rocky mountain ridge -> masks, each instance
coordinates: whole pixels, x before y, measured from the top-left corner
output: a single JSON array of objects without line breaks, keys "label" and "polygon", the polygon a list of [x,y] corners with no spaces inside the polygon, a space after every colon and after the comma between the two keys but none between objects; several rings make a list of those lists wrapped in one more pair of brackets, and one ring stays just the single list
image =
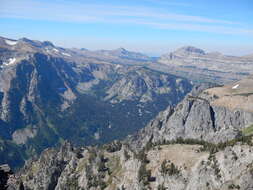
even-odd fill
[{"label": "rocky mountain ridge", "polygon": [[[106,63],[125,65],[136,65],[145,66],[152,69],[173,74],[181,77],[185,77],[196,82],[208,82],[221,83],[225,84],[231,82],[242,79],[246,76],[251,74],[253,60],[251,55],[245,56],[230,56],[224,55],[218,52],[206,52],[202,49],[191,46],[185,46],[176,50],[176,51],[165,54],[157,58],[153,58],[140,53],[129,51],[123,48],[119,48],[115,50],[103,50],[91,51],[84,48],[79,49],[75,48],[66,48],[58,47],[47,41],[43,42],[36,41],[23,38],[18,40],[14,40],[1,37],[0,40],[1,47],[14,51],[23,52],[24,56],[35,51],[38,51],[45,54],[62,58],[68,60],[79,62]],[[13,63],[9,58],[3,61],[6,63]]]},{"label": "rocky mountain ridge", "polygon": [[[27,156],[39,153],[46,148],[60,143],[64,140],[68,140],[77,145],[104,143],[118,138],[122,138],[144,126],[160,111],[165,109],[167,105],[173,105],[180,101],[192,88],[192,83],[185,79],[136,65],[122,65],[87,57],[66,49],[57,47],[49,42],[43,42],[21,39],[17,41],[1,38],[0,45],[1,52],[0,61],[0,140],[0,147],[1,163],[7,163],[14,166],[25,160]],[[10,159],[14,153],[16,159]],[[68,53],[72,56],[63,55]],[[122,120],[127,121],[122,124]]]},{"label": "rocky mountain ridge", "polygon": [[[201,140],[212,143],[216,143],[225,142],[240,137],[243,131],[248,128],[251,128],[253,124],[253,116],[251,96],[251,85],[253,81],[252,75],[247,78],[229,85],[222,86],[211,88],[202,87],[198,89],[194,89],[191,93],[186,96],[185,99],[174,108],[169,106],[166,110],[160,113],[155,120],[154,120],[131,139],[132,144],[137,145],[135,148],[143,148],[148,142],[157,143],[165,141],[172,141],[179,138],[186,139],[192,139]],[[240,102],[245,100],[245,104],[238,104],[238,98]]]},{"label": "rocky mountain ridge", "polygon": [[[115,59],[100,60],[91,56],[76,56],[72,58],[61,53],[74,53],[69,50],[62,50],[57,47],[52,47],[46,51],[45,47],[52,46],[49,42],[37,42],[26,39],[20,40],[29,44],[15,49],[16,41],[8,39],[2,40],[10,40],[1,48],[0,91],[1,91],[0,122],[1,131],[0,146],[1,162],[16,166],[16,162],[27,160],[27,152],[31,155],[42,152],[40,156],[35,157],[26,162],[25,166],[11,177],[7,175],[10,180],[4,181],[4,189],[60,189],[121,190],[125,189],[138,190],[147,189],[204,190],[253,189],[253,173],[252,138],[253,132],[252,87],[253,77],[249,77],[231,84],[218,86],[212,84],[195,86],[190,94],[183,98],[186,93],[190,91],[192,85],[188,80],[165,73],[158,72],[149,68],[131,65],[133,60],[127,62],[127,67],[121,64],[115,64]],[[116,141],[98,146],[80,146],[90,140],[88,144],[97,144],[100,139],[104,143],[114,140],[112,136],[117,133],[126,134],[138,130],[132,124],[146,124],[139,122],[155,116],[149,115],[145,110],[154,114],[165,109],[143,129],[122,141]],[[175,54],[179,57],[184,56],[208,56],[200,49],[191,47],[181,49]],[[70,143],[64,142],[66,139],[78,145],[73,147]],[[63,144],[56,148],[46,148],[58,144]]]},{"label": "rocky mountain ridge", "polygon": [[[223,97],[218,94],[208,94],[208,92],[217,92],[225,91],[235,84],[216,87],[202,85],[193,89],[193,91],[174,109],[170,107],[153,120],[149,125],[134,136],[130,137],[124,141],[118,141],[98,147],[88,147],[74,148],[69,143],[65,143],[60,149],[53,149],[45,150],[40,157],[31,161],[17,174],[23,181],[25,189],[90,189],[95,190],[105,189],[109,190],[124,189],[128,189],[139,190],[143,189],[210,190],[249,189],[253,188],[252,178],[253,154],[252,134],[253,113],[243,108],[233,110],[229,107],[212,105],[212,101],[216,100]],[[244,80],[235,83],[242,85],[241,90],[246,89]],[[245,80],[252,80],[251,77]]]},{"label": "rocky mountain ridge", "polygon": [[21,55],[25,56],[29,54],[37,52],[56,57],[60,57],[64,59],[74,61],[79,63],[88,61],[94,63],[109,63],[129,65],[134,65],[138,64],[143,65],[143,62],[152,61],[152,58],[140,53],[134,52],[129,51],[123,48],[119,48],[114,50],[103,50],[91,51],[83,48],[79,49],[75,48],[64,48],[56,46],[52,43],[48,41],[41,42],[41,41],[26,39],[28,38],[22,38],[18,40],[8,39],[9,38],[0,37],[0,46],[4,49],[1,51],[11,51],[16,52],[17,55]]}]

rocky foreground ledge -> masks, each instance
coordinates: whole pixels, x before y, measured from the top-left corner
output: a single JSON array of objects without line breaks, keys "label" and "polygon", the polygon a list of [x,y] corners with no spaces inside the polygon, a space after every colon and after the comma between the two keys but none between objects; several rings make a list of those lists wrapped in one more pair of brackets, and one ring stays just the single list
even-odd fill
[{"label": "rocky foreground ledge", "polygon": [[217,145],[209,143],[203,141],[178,139],[177,141],[165,142],[158,144],[149,143],[140,151],[131,150],[130,146],[117,141],[100,147],[90,147],[74,148],[69,143],[65,143],[61,148],[45,150],[39,158],[27,163],[25,167],[19,172],[19,179],[22,179],[24,189],[42,190],[52,190],[50,189],[63,190],[75,189],[100,190],[104,189],[109,190],[141,190],[145,189],[160,190],[186,190],[218,190],[241,189],[248,190],[253,188],[253,150],[252,137],[248,136],[240,139],[236,139],[225,143],[221,143]]}]

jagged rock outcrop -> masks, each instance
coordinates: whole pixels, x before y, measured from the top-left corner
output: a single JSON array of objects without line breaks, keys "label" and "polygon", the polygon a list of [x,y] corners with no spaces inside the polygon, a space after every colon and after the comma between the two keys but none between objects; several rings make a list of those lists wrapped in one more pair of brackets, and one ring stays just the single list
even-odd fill
[{"label": "jagged rock outcrop", "polygon": [[[42,189],[53,190],[57,186],[59,177],[61,176],[66,167],[71,167],[72,162],[75,162],[77,155],[74,151],[73,147],[68,143],[66,141],[59,149],[55,149],[45,150],[41,155],[36,164],[32,163],[31,161],[24,167],[23,172],[27,173],[25,180],[25,187],[30,187],[27,189]],[[36,177],[32,175],[36,172]],[[32,167],[32,171],[30,171],[30,167]]]},{"label": "jagged rock outcrop", "polygon": [[145,189],[149,189],[200,190],[211,189],[209,190],[220,189],[224,190],[231,189],[241,189],[245,190],[253,187],[252,165],[253,161],[252,153],[253,149],[251,145],[238,143],[232,146],[228,146],[223,149],[213,153],[203,150],[201,145],[189,145],[175,144],[154,146],[144,152],[136,154],[129,149],[128,146],[123,144],[120,148],[113,150],[107,147],[101,148],[90,148],[68,150],[68,155],[62,154],[62,149],[57,152],[50,150],[45,151],[39,159],[32,162],[25,167],[24,171],[19,174],[23,181],[25,189],[42,189],[46,190],[51,189],[63,190],[72,189],[87,189],[96,190],[105,189],[109,190],[124,189],[138,190]]}]

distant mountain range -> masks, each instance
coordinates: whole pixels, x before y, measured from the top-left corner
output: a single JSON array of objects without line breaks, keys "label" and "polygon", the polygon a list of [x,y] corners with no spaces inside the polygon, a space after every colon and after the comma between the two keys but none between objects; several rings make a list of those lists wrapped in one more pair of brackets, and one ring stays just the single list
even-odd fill
[{"label": "distant mountain range", "polygon": [[138,61],[140,65],[143,62],[151,61],[154,59],[143,54],[134,52],[128,51],[123,48],[121,48],[114,50],[103,50],[91,51],[84,48],[78,49],[74,48],[70,49],[58,47],[54,46],[52,43],[47,41],[43,42],[32,40],[26,38],[22,38],[18,40],[14,40],[0,37],[1,48],[14,51],[19,55],[33,53],[37,52],[42,53],[56,57],[61,57],[68,60],[75,60],[76,62],[87,61],[92,61],[93,63],[102,61],[120,64],[136,64]]},{"label": "distant mountain range", "polygon": [[230,56],[224,55],[218,52],[212,52],[208,53],[201,49],[195,47],[189,46],[182,47],[175,51],[156,58],[147,56],[141,53],[133,52],[127,50],[123,48],[119,48],[114,50],[103,50],[91,51],[84,48],[79,49],[75,48],[68,49],[54,46],[52,43],[47,41],[43,42],[31,40],[24,38],[18,40],[14,40],[5,38],[0,38],[1,47],[7,49],[14,50],[12,51],[18,50],[19,54],[22,52],[24,54],[38,52],[72,61],[79,62],[86,61],[94,63],[109,62],[113,64],[134,65],[139,65],[148,67],[152,69],[173,74],[179,76],[187,78],[196,82],[205,81],[205,82],[226,83],[235,81],[243,78],[252,73],[253,63],[253,59],[252,55],[242,56]]}]

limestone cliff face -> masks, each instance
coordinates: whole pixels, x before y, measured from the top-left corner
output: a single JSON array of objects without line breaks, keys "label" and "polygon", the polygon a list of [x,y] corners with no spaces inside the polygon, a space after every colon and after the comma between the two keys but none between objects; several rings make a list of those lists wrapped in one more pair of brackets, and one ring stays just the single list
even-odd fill
[{"label": "limestone cliff face", "polygon": [[[252,105],[250,99],[252,95],[245,92],[240,95],[239,91],[250,90],[250,86],[245,85],[235,90],[230,90],[228,94],[221,94],[222,91],[226,91],[229,87],[231,89],[236,84],[246,84],[242,80],[230,85],[222,87],[210,88],[199,93],[194,92],[187,95],[185,99],[174,108],[170,106],[164,111],[159,114],[156,119],[149,123],[149,125],[134,136],[129,138],[134,141],[132,142],[140,147],[144,147],[146,143],[150,141],[154,143],[165,141],[169,141],[179,139],[177,138],[203,140],[208,142],[215,143],[224,142],[241,136],[242,131],[253,125],[253,112],[248,109],[248,105]],[[239,99],[245,97],[245,93],[247,93],[248,104],[244,107],[236,102]],[[251,80],[252,83],[252,78],[248,78],[247,81]],[[224,102],[223,106],[220,102]],[[232,105],[237,105],[238,107]]]},{"label": "limestone cliff face", "polygon": [[214,143],[224,142],[235,138],[240,136],[242,130],[253,124],[253,113],[240,110],[231,111],[223,107],[218,107],[210,106],[210,104],[204,100],[195,98],[193,99],[188,97],[174,109],[169,107],[165,112],[160,113],[160,115],[138,134],[137,140],[138,144],[142,147],[152,138],[152,142],[168,141],[175,140],[179,138],[188,139],[195,139],[202,140]]}]

